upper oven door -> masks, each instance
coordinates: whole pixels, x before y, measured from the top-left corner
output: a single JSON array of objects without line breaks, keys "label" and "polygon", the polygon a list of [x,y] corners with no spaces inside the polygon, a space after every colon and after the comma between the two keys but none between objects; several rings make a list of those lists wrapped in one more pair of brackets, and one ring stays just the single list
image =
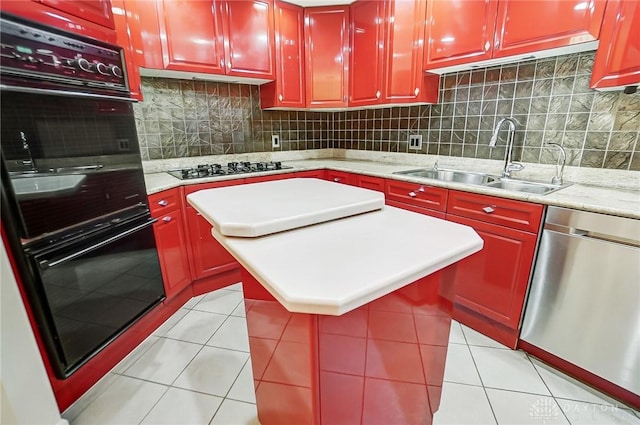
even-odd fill
[{"label": "upper oven door", "polygon": [[2,155],[23,224],[21,237],[30,239],[90,220],[96,219],[146,204],[146,194],[132,106],[127,102],[104,99],[25,93],[3,90],[0,99]]}]

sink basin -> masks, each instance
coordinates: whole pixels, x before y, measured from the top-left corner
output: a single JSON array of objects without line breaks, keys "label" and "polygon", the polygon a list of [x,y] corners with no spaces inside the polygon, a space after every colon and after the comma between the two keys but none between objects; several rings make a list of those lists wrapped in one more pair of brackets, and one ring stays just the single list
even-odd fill
[{"label": "sink basin", "polygon": [[521,192],[544,195],[558,190],[568,186],[567,184],[563,185],[556,185],[544,183],[502,178],[485,184],[485,186]]},{"label": "sink basin", "polygon": [[415,177],[422,177],[450,182],[454,182],[477,185],[485,185],[488,183],[496,181],[499,177],[492,176],[487,174],[463,171],[458,170],[440,169],[436,170],[430,169],[416,169],[414,170],[409,170],[396,172],[393,174],[400,174]]}]

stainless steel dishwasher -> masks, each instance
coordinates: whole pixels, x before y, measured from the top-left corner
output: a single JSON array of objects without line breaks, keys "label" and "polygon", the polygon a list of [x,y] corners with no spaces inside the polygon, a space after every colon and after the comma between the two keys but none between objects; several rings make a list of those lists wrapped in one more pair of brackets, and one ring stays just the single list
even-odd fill
[{"label": "stainless steel dishwasher", "polygon": [[631,219],[549,206],[547,213],[522,326],[521,339],[636,394],[640,394],[640,220]]}]

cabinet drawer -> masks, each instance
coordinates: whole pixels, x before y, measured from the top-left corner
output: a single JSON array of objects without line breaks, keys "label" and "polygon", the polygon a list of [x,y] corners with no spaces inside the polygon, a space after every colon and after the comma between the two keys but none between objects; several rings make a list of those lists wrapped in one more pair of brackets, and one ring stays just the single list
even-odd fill
[{"label": "cabinet drawer", "polygon": [[519,201],[450,190],[447,205],[447,213],[458,216],[470,218],[485,222],[534,233],[538,233],[543,211],[542,205]]},{"label": "cabinet drawer", "polygon": [[387,180],[385,194],[387,199],[390,200],[439,211],[445,211],[447,203],[447,194],[448,190],[445,188],[431,187],[423,184],[391,180]]},{"label": "cabinet drawer", "polygon": [[358,186],[364,188],[381,192],[384,192],[385,186],[385,180],[381,178],[363,175],[358,175]]},{"label": "cabinet drawer", "polygon": [[181,208],[181,199],[180,188],[174,188],[151,195],[148,197],[151,214],[156,217],[171,211]]},{"label": "cabinet drawer", "polygon": [[243,184],[245,183],[245,179],[241,178],[236,179],[213,182],[194,184],[184,186],[184,194],[185,198],[188,194],[201,190],[210,189],[229,186]]},{"label": "cabinet drawer", "polygon": [[423,208],[411,204],[398,202],[391,200],[386,200],[386,205],[410,211],[421,214],[445,220],[446,216],[445,212],[441,211],[432,210],[432,209]]},{"label": "cabinet drawer", "polygon": [[357,175],[346,172],[328,170],[326,176],[327,176],[327,180],[339,183],[355,186],[357,185]]},{"label": "cabinet drawer", "polygon": [[322,169],[320,170],[315,170],[303,171],[294,173],[293,177],[298,178],[311,178],[326,179],[326,170]]}]

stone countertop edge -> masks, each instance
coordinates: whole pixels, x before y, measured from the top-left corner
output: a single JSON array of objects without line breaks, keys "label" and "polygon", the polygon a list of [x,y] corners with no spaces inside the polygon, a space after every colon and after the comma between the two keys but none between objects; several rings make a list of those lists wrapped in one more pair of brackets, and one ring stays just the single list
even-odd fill
[{"label": "stone countertop edge", "polygon": [[[502,161],[478,160],[461,158],[420,155],[421,161],[416,161],[416,154],[404,154],[382,153],[347,151],[345,158],[340,158],[343,150],[329,150],[329,156],[325,153],[309,159],[295,158],[283,164],[294,168],[279,171],[187,180],[180,180],[155,167],[146,167],[145,181],[148,195],[185,185],[225,181],[251,177],[264,176],[322,169],[356,173],[370,176],[409,182],[510,199],[632,218],[640,220],[640,172],[632,171],[624,171],[626,188],[596,186],[577,182],[581,172],[587,172],[587,183],[592,175],[604,174],[606,179],[608,174],[618,179],[621,174],[620,170],[576,170],[577,166],[565,174],[565,181],[573,185],[546,195],[541,195],[517,192],[496,188],[401,175],[392,173],[416,168],[432,168],[437,159],[439,167],[488,173],[496,175],[500,174]],[[513,177],[547,182],[554,173],[555,167],[536,164],[525,164],[537,168],[526,175],[519,175]],[[190,159],[192,165],[203,160],[199,157]]]}]

